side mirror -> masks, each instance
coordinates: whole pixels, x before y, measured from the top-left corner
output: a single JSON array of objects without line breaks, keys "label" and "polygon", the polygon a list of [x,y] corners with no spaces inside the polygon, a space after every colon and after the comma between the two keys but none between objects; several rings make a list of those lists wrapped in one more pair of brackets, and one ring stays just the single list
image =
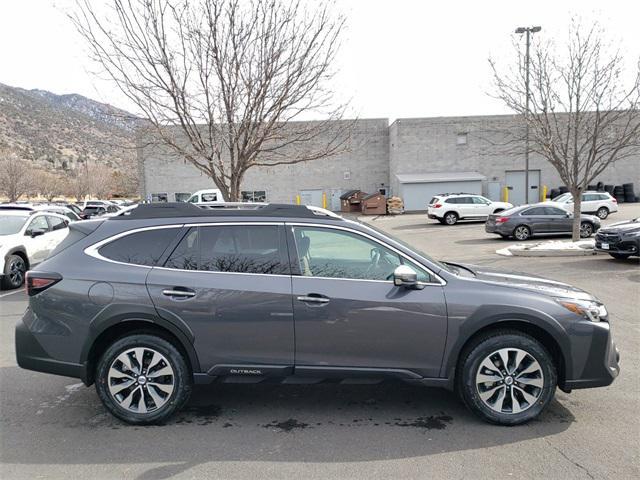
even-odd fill
[{"label": "side mirror", "polygon": [[418,283],[417,277],[417,273],[410,267],[406,265],[400,265],[394,270],[393,277],[394,285],[400,287],[404,287],[410,289],[419,289],[423,286]]},{"label": "side mirror", "polygon": [[31,230],[30,233],[29,233],[32,238],[43,235],[45,232],[45,230],[43,229],[33,229],[35,230]]},{"label": "side mirror", "polygon": [[566,212],[566,217],[572,217],[572,213],[570,212]]}]

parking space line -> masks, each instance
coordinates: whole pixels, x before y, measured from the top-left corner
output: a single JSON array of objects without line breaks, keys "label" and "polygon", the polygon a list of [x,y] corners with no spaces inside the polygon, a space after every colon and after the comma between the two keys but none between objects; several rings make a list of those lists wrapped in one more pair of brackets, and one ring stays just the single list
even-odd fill
[{"label": "parking space line", "polygon": [[5,297],[13,294],[22,292],[24,290],[20,289],[16,289],[16,290],[6,293],[0,295],[0,298],[4,298]]}]

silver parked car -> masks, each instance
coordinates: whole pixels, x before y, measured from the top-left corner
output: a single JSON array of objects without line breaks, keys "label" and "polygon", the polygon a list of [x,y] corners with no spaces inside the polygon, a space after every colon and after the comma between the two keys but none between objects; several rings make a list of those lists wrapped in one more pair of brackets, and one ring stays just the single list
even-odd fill
[{"label": "silver parked car", "polygon": [[[490,215],[485,225],[486,232],[498,234],[505,238],[513,237],[521,241],[529,239],[531,236],[541,234],[547,235],[564,234],[572,234],[573,214],[557,207],[540,203],[538,204],[521,206],[496,214]],[[600,220],[597,216],[581,215],[580,238],[588,238],[600,229]]]}]

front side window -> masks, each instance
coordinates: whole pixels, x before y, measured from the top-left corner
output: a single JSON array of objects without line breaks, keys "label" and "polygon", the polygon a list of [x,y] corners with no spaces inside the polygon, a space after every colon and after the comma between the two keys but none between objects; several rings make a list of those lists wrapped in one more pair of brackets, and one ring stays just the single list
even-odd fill
[{"label": "front side window", "polygon": [[49,226],[46,220],[45,216],[38,216],[32,220],[25,233],[27,235],[31,235],[33,231],[42,230],[46,232],[49,231]]},{"label": "front side window", "polygon": [[149,266],[157,265],[167,247],[175,238],[180,228],[175,228],[167,228],[146,230],[130,234],[115,240],[103,246],[99,250],[99,254],[104,257],[114,261],[138,265]]},{"label": "front side window", "polygon": [[47,216],[52,231],[60,230],[63,229],[67,228],[68,224],[69,223],[59,217]]},{"label": "front side window", "polygon": [[482,197],[472,197],[473,202],[474,204],[487,205],[490,203],[488,200]]},{"label": "front side window", "polygon": [[283,227],[276,225],[243,225],[225,226],[213,226],[195,227],[191,229],[168,258],[165,267],[170,268],[219,272],[265,274],[290,274],[289,264],[285,246],[284,231]]},{"label": "front side window", "polygon": [[552,207],[545,207],[546,215],[565,216],[566,216],[567,212],[558,208]]},{"label": "front side window", "polygon": [[[394,269],[406,262],[400,255],[376,242],[360,235],[351,232],[314,227],[294,227],[294,235],[300,271],[303,276],[369,280],[392,280]],[[432,282],[429,274],[412,263],[408,265],[418,272],[418,281]]]}]

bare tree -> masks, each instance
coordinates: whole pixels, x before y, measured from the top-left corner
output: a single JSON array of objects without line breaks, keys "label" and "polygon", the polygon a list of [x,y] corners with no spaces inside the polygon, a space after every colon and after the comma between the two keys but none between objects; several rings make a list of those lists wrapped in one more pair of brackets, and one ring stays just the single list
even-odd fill
[{"label": "bare tree", "polygon": [[34,192],[39,194],[46,198],[48,201],[52,201],[56,197],[63,195],[65,190],[65,183],[63,178],[59,174],[47,171],[42,170],[33,173],[33,187]]},{"label": "bare tree", "polygon": [[88,165],[89,193],[100,199],[107,199],[112,195],[115,187],[114,176],[115,171],[107,166],[100,164]]},{"label": "bare tree", "polygon": [[7,197],[11,202],[15,202],[23,195],[28,193],[32,185],[32,179],[30,162],[26,159],[22,158],[16,152],[3,147],[0,151],[0,193]]},{"label": "bare tree", "polygon": [[[586,30],[575,20],[570,28],[567,46],[559,52],[551,42],[533,44],[530,65],[530,107],[527,113],[525,82],[525,55],[517,48],[517,67],[502,72],[491,59],[497,96],[512,110],[522,115],[530,130],[531,140],[530,151],[539,154],[551,163],[573,196],[574,204],[573,241],[580,239],[580,222],[581,192],[610,166],[619,160],[640,154],[640,61],[635,59],[633,76],[629,82],[625,81],[625,60],[622,54],[605,42],[603,31],[596,22]],[[513,135],[521,135],[517,130]]]},{"label": "bare tree", "polygon": [[[149,121],[149,128],[155,138],[179,159],[185,160],[212,179],[227,200],[240,200],[242,179],[247,170],[254,167],[292,164],[325,158],[345,150],[352,122],[334,122],[343,116],[346,106],[334,101],[335,96],[329,85],[334,73],[333,66],[344,21],[344,17],[331,15],[327,3],[313,4],[294,0],[112,0],[113,15],[100,16],[89,0],[78,0],[78,8],[71,18],[88,45],[93,58]],[[312,113],[325,120],[313,122],[296,122]]]},{"label": "bare tree", "polygon": [[76,169],[70,172],[67,178],[67,195],[74,197],[78,201],[83,201],[90,192],[91,188],[91,183],[88,168],[88,164],[86,162],[78,162],[78,165]]}]

